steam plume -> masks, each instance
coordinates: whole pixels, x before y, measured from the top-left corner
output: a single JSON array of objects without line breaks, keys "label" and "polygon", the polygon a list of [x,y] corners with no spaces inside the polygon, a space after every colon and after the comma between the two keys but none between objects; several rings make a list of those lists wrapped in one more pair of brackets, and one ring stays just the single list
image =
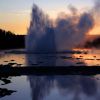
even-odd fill
[{"label": "steam plume", "polygon": [[67,49],[71,49],[76,47],[79,44],[84,41],[86,35],[92,28],[94,24],[94,22],[92,14],[89,12],[78,15],[77,14],[77,9],[73,7],[70,7],[71,12],[72,10],[72,15],[67,15],[67,13],[65,17],[59,17],[62,15],[59,15],[57,19],[55,21],[55,26],[52,22],[44,13],[44,12],[35,5],[33,5],[32,14],[30,25],[30,26],[28,30],[28,34],[26,38],[26,49],[29,51],[57,51],[55,50],[59,51]]}]

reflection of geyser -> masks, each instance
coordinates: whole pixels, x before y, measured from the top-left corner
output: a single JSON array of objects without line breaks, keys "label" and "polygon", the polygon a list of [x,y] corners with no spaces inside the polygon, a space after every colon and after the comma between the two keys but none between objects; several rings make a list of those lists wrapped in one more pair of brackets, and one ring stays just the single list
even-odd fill
[{"label": "reflection of geyser", "polygon": [[75,15],[66,15],[66,17],[64,17],[58,16],[58,17],[55,22],[55,24],[43,13],[41,9],[40,9],[35,5],[33,5],[31,20],[29,29],[28,30],[28,35],[26,37],[26,50],[30,52],[48,52],[61,51],[67,49],[71,49],[73,48],[83,41],[85,37],[87,32],[93,27],[93,19],[90,13],[86,13],[82,14],[79,16],[77,14]]},{"label": "reflection of geyser", "polygon": [[[62,54],[27,54],[27,55],[26,59],[27,57],[26,61],[28,66],[30,65],[30,66],[34,65],[32,66],[50,66],[48,67],[53,66],[58,66],[56,67],[62,66],[66,66],[64,67],[71,66],[75,66],[76,64],[76,60],[75,62],[72,54],[66,54],[68,55]],[[63,57],[66,57],[66,59],[61,58]],[[84,65],[85,67],[85,63],[83,63]],[[68,60],[67,58],[68,56]]]},{"label": "reflection of geyser", "polygon": [[71,76],[29,76],[30,85],[31,89],[32,100],[58,100],[56,99],[61,100],[100,100],[100,98],[99,93],[100,95],[99,87],[95,79],[94,79],[90,77],[84,76],[73,76],[75,77]]}]

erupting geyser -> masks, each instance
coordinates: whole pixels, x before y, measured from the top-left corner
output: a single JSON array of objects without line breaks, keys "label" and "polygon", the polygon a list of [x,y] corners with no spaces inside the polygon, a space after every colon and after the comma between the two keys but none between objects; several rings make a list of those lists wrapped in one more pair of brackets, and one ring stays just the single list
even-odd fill
[{"label": "erupting geyser", "polygon": [[40,9],[35,5],[33,5],[31,20],[29,30],[28,28],[28,33],[26,37],[26,50],[30,52],[49,52],[62,51],[67,49],[71,49],[78,45],[80,43],[84,40],[86,35],[91,28],[93,27],[94,23],[92,16],[89,12],[78,15],[76,14],[75,9],[71,9],[72,14],[70,15],[65,14],[67,15],[65,17],[61,17],[61,15],[55,20],[55,24],[49,19],[47,15],[45,15],[41,9]]},{"label": "erupting geyser", "polygon": [[46,15],[41,11],[43,10],[41,10],[35,5],[33,5],[32,13],[32,17],[29,29],[28,30],[28,35],[26,37],[26,48],[27,50],[32,52],[35,51],[39,52],[41,51],[43,52],[48,51],[52,51],[56,50],[55,42],[54,29],[51,22],[50,21],[47,16],[48,15]]}]

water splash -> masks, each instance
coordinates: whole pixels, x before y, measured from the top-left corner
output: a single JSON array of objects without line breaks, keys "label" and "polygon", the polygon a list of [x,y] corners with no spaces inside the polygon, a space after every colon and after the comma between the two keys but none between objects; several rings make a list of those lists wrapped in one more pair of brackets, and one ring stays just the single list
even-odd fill
[{"label": "water splash", "polygon": [[65,15],[63,18],[62,15],[59,15],[57,19],[55,20],[55,24],[53,23],[52,22],[49,18],[38,6],[34,4],[33,6],[31,20],[30,25],[28,31],[28,35],[26,37],[26,50],[30,52],[48,52],[61,51],[63,50],[75,48],[77,45],[84,41],[86,34],[90,31],[94,24],[94,21],[92,16],[89,12],[78,15],[77,14],[77,10],[75,8],[71,7],[72,14],[70,15],[65,14]]}]

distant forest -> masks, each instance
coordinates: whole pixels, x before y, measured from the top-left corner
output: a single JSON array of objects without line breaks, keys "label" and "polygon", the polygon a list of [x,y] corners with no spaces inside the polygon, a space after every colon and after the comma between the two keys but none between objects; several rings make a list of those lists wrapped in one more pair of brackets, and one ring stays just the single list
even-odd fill
[{"label": "distant forest", "polygon": [[98,37],[92,40],[93,41],[88,40],[85,44],[84,47],[87,48],[100,48],[100,37]]},{"label": "distant forest", "polygon": [[25,46],[25,35],[16,35],[13,33],[9,31],[7,31],[0,29],[0,50],[5,49],[11,49],[24,48]]},{"label": "distant forest", "polygon": [[[9,31],[7,31],[0,29],[0,50],[7,49],[14,49],[21,48],[25,48],[25,35],[16,35],[13,33]],[[85,45],[83,46],[86,48],[100,48],[100,37],[98,37],[96,38],[91,41],[90,40],[86,41]]]}]

